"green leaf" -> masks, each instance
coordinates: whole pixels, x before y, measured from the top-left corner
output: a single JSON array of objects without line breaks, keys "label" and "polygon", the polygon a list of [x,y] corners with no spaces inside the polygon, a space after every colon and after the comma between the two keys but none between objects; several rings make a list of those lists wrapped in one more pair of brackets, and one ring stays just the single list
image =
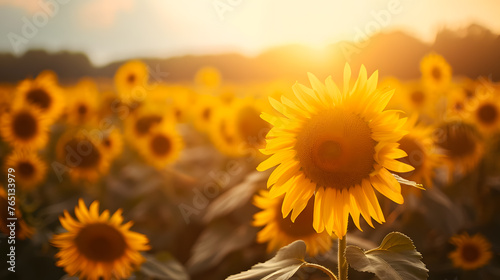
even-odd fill
[{"label": "green leaf", "polygon": [[350,266],[357,270],[374,273],[379,279],[390,280],[419,280],[428,278],[428,270],[425,265],[421,260],[422,256],[415,248],[411,239],[402,233],[392,232],[386,236],[379,247],[368,251],[364,251],[358,247],[354,246],[349,246],[346,248],[345,255]]},{"label": "green leaf", "polygon": [[140,272],[151,278],[155,279],[170,280],[188,280],[189,276],[183,266],[178,262],[175,259],[171,258],[165,261],[159,261],[154,257],[150,255],[144,254],[146,260],[141,267]]},{"label": "green leaf", "polygon": [[303,240],[298,240],[280,249],[275,257],[265,262],[254,265],[250,270],[228,277],[226,280],[235,280],[242,279],[249,280],[253,279],[272,280],[286,280],[292,277],[296,273],[298,269],[305,264],[304,259],[306,252],[306,246]]}]

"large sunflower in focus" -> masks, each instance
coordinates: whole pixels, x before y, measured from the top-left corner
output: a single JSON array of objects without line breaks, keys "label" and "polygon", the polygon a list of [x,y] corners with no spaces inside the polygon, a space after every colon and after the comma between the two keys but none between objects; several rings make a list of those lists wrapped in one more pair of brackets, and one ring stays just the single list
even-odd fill
[{"label": "large sunflower in focus", "polygon": [[52,240],[52,244],[60,250],[56,255],[58,259],[57,266],[64,267],[65,271],[71,276],[77,275],[81,278],[92,280],[102,279],[107,280],[128,278],[133,270],[138,268],[145,258],[139,252],[150,249],[147,237],[141,234],[129,230],[133,223],[122,224],[123,220],[121,208],[110,217],[108,209],[99,215],[99,203],[95,200],[88,210],[81,198],[79,204],[75,209],[77,220],[73,219],[65,209],[64,217],[60,217],[61,224],[68,232],[55,235]]},{"label": "large sunflower in focus", "polygon": [[267,147],[261,151],[271,156],[256,168],[261,171],[277,166],[268,181],[271,196],[276,197],[285,194],[282,211],[284,218],[293,208],[300,213],[305,207],[311,197],[315,195],[313,226],[317,232],[327,231],[331,236],[334,232],[340,239],[346,234],[349,213],[358,228],[360,214],[372,226],[371,217],[381,224],[385,220],[374,190],[398,203],[403,203],[400,184],[389,170],[396,172],[409,172],[414,168],[396,159],[406,156],[405,152],[398,148],[398,141],[407,133],[401,129],[406,120],[399,117],[399,111],[383,111],[395,91],[386,89],[377,89],[378,72],[368,78],[365,66],[361,67],[360,74],[353,86],[350,82],[351,76],[351,67],[347,63],[344,70],[344,84],[341,92],[330,76],[326,80],[326,84],[321,83],[314,75],[309,74],[312,89],[300,84],[293,85],[296,101],[282,96],[281,102],[270,98],[271,105],[282,115],[276,116],[264,113],[261,117],[274,126],[267,135]]},{"label": "large sunflower in focus", "polygon": [[56,120],[62,112],[64,107],[62,92],[57,83],[57,81],[53,74],[45,73],[41,73],[35,80],[27,79],[21,82],[16,89],[14,103],[15,106],[24,107],[25,105],[29,105],[39,109],[40,113],[49,120],[52,121]]},{"label": "large sunflower in focus", "polygon": [[0,123],[0,133],[6,141],[10,143],[14,147],[24,149],[37,149],[43,147],[46,143],[48,139],[48,134],[49,124],[46,118],[41,115],[39,110],[33,107],[27,106],[19,109],[14,109],[2,116]]},{"label": "large sunflower in focus", "polygon": [[281,210],[283,202],[283,197],[276,198],[272,198],[267,191],[262,191],[254,197],[254,204],[264,211],[262,211],[254,215],[253,226],[265,226],[257,235],[257,241],[260,243],[267,243],[267,248],[268,252],[276,251],[282,247],[287,245],[297,240],[303,240],[306,244],[307,252],[312,256],[326,252],[331,248],[332,242],[332,238],[325,232],[317,233],[312,226],[314,207],[314,199],[310,198],[307,204],[302,212],[294,211],[291,217],[287,217],[283,218],[281,214]]},{"label": "large sunflower in focus", "polygon": [[13,168],[16,172],[15,180],[24,190],[28,190],[32,189],[38,185],[44,180],[46,175],[47,167],[46,163],[40,159],[36,152],[20,150],[16,150],[5,159],[5,171],[9,168]]},{"label": "large sunflower in focus", "polygon": [[491,244],[486,238],[479,234],[471,236],[467,233],[462,234],[453,236],[450,241],[452,244],[456,246],[456,250],[455,250],[449,254],[449,257],[452,261],[454,266],[466,270],[473,270],[484,266],[488,264],[491,259],[493,255],[491,251]]},{"label": "large sunflower in focus", "polygon": [[420,65],[420,69],[422,76],[422,81],[429,89],[434,90],[445,90],[450,84],[452,77],[452,68],[448,63],[442,56],[435,53],[430,53],[421,60]]}]

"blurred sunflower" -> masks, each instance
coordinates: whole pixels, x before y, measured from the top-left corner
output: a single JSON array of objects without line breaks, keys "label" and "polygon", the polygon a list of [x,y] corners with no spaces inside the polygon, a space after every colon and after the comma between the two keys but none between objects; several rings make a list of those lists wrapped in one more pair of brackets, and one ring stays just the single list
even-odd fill
[{"label": "blurred sunflower", "polygon": [[98,90],[97,86],[94,81],[87,79],[81,79],[77,85],[69,90],[66,111],[66,121],[71,124],[76,125],[87,125],[91,124],[96,121],[97,117],[98,109]]},{"label": "blurred sunflower", "polygon": [[258,195],[254,196],[254,204],[258,207],[263,210],[254,215],[253,225],[257,227],[265,226],[257,235],[257,241],[260,243],[267,243],[267,252],[276,251],[282,247],[287,245],[297,240],[303,240],[306,244],[307,251],[310,256],[314,256],[318,254],[324,253],[331,249],[332,239],[326,232],[317,233],[313,227],[314,199],[311,197],[302,211],[294,211],[290,217],[282,217],[281,212],[283,201],[283,196],[276,198],[272,198],[267,191],[261,191]]},{"label": "blurred sunflower", "polygon": [[469,102],[466,91],[463,88],[460,87],[451,89],[446,97],[447,108],[445,114],[447,118],[453,118],[457,117],[459,118],[463,118],[466,112],[466,108]]},{"label": "blurred sunflower", "polygon": [[64,216],[59,218],[61,225],[69,232],[54,235],[51,243],[60,250],[55,256],[59,259],[56,265],[62,267],[71,276],[77,275],[81,278],[92,280],[104,279],[105,280],[129,278],[133,270],[138,269],[145,259],[139,252],[150,249],[148,238],[142,234],[130,231],[133,221],[122,225],[123,220],[121,208],[110,217],[108,209],[99,215],[99,203],[95,201],[87,208],[81,198],[79,204],[75,209],[77,220],[73,219],[65,209]]},{"label": "blurred sunflower", "polygon": [[5,164],[6,170],[9,168],[13,168],[16,172],[15,177],[17,184],[24,190],[30,190],[37,186],[44,180],[46,175],[47,167],[46,163],[40,159],[36,152],[30,151],[18,150],[14,150],[10,155],[6,157]]},{"label": "blurred sunflower", "polygon": [[[403,173],[395,173],[398,175],[407,180],[423,183],[426,188],[430,188],[433,184],[432,179],[435,173],[435,168],[439,165],[441,156],[436,153],[432,137],[433,132],[433,128],[421,125],[417,125],[418,118],[418,114],[414,114],[409,119],[403,128],[410,132],[399,140],[399,149],[403,150],[408,156],[398,159],[398,160],[414,167],[415,169],[411,171]],[[404,196],[409,192],[413,193],[419,196],[421,193],[420,189],[416,188],[406,188],[401,190]]]},{"label": "blurred sunflower", "polygon": [[449,257],[452,261],[454,266],[466,270],[473,270],[484,266],[488,264],[491,259],[493,255],[491,251],[491,245],[489,241],[484,237],[480,234],[476,234],[470,237],[468,233],[453,236],[450,240],[451,243],[456,246],[456,250],[455,250],[449,254]]},{"label": "blurred sunflower", "polygon": [[109,157],[111,159],[113,159],[120,155],[123,149],[123,139],[121,134],[119,130],[117,129],[113,129],[112,131],[104,135],[103,140],[102,138],[101,145],[104,153],[106,153]]},{"label": "blurred sunflower", "polygon": [[443,151],[444,156],[442,157],[443,161],[448,167],[448,172],[449,178],[450,180],[457,169],[465,174],[467,174],[476,167],[483,156],[484,152],[484,143],[479,133],[474,125],[460,121],[448,121],[438,126],[434,133],[434,140],[436,147],[441,148]]},{"label": "blurred sunflower", "polygon": [[11,104],[13,88],[10,85],[6,84],[0,84],[0,117],[5,113],[9,112],[11,108]]},{"label": "blurred sunflower", "polygon": [[10,236],[10,228],[7,226],[9,222],[8,218],[16,218],[15,237],[17,239],[23,240],[31,237],[34,231],[32,227],[28,226],[23,218],[21,213],[17,207],[13,215],[11,215],[8,210],[10,205],[8,198],[7,193],[2,185],[0,185],[0,231],[7,236]]},{"label": "blurred sunflower", "polygon": [[13,147],[21,149],[37,149],[43,147],[46,143],[48,139],[48,133],[49,125],[47,119],[41,115],[39,110],[36,108],[28,106],[18,109],[12,109],[10,113],[3,115],[0,121],[0,132],[4,139],[12,145]]},{"label": "blurred sunflower", "polygon": [[220,109],[215,111],[214,114],[213,121],[211,122],[211,126],[209,130],[211,139],[215,147],[223,154],[230,157],[239,157],[243,155],[241,148],[239,147],[237,139],[235,134],[234,127],[230,125],[231,121],[232,115],[227,113],[230,109],[223,105]]},{"label": "blurred sunflower", "polygon": [[40,113],[52,122],[58,118],[62,112],[64,107],[64,102],[62,94],[62,91],[57,84],[56,79],[51,75],[46,74],[40,75],[34,80],[28,79],[22,81],[17,87],[15,93],[14,106],[23,107],[26,105],[31,105],[34,107],[39,109]]},{"label": "blurred sunflower", "polygon": [[239,145],[243,144],[244,147],[257,148],[264,148],[265,144],[265,137],[270,129],[269,123],[260,118],[261,112],[268,111],[263,101],[249,98],[235,100],[231,107],[232,109],[229,120],[229,125],[233,127],[238,144]]},{"label": "blurred sunflower", "polygon": [[138,149],[140,154],[144,157],[146,161],[156,168],[161,169],[178,158],[183,147],[183,142],[181,136],[178,134],[173,125],[164,124],[155,128],[144,138],[139,141]]},{"label": "blurred sunflower", "polygon": [[133,60],[121,65],[115,74],[114,79],[115,88],[118,92],[121,99],[124,103],[128,104],[133,103],[135,97],[142,96],[148,85],[149,71],[147,65],[141,61]]},{"label": "blurred sunflower", "polygon": [[426,87],[432,90],[437,90],[442,91],[446,89],[450,84],[452,77],[452,68],[448,63],[442,56],[435,53],[430,53],[423,58],[420,63],[420,69],[422,76],[422,81]]},{"label": "blurred sunflower", "polygon": [[385,221],[374,189],[399,204],[403,203],[400,183],[389,170],[396,172],[409,172],[414,168],[395,159],[406,156],[405,152],[398,148],[398,142],[407,132],[401,129],[407,118],[400,119],[398,111],[383,111],[395,91],[386,89],[377,89],[378,72],[375,72],[369,79],[363,65],[358,78],[352,87],[350,83],[351,75],[350,65],[346,64],[344,71],[344,84],[342,93],[329,76],[324,85],[315,76],[309,73],[312,90],[298,83],[293,86],[296,102],[282,96],[281,102],[270,98],[271,105],[282,115],[276,116],[264,113],[260,116],[274,126],[267,135],[267,146],[261,152],[271,156],[256,168],[260,171],[266,170],[278,165],[269,178],[268,187],[272,187],[270,193],[273,198],[285,194],[282,211],[284,218],[294,208],[300,213],[311,197],[315,195],[313,226],[317,232],[327,231],[331,236],[334,232],[340,239],[346,234],[349,213],[358,228],[360,214],[372,227],[371,216],[380,224]]},{"label": "blurred sunflower", "polygon": [[137,148],[138,143],[137,140],[146,137],[150,132],[154,128],[165,122],[172,123],[173,119],[168,119],[168,115],[164,111],[163,109],[157,109],[160,107],[144,107],[144,106],[135,111],[130,117],[126,119],[125,124],[125,136],[128,141],[132,146]]},{"label": "blurred sunflower", "polygon": [[467,110],[469,114],[469,118],[477,125],[478,129],[487,135],[497,132],[500,128],[500,103],[498,94],[494,94],[493,92],[484,92],[468,103]]},{"label": "blurred sunflower", "polygon": [[196,72],[195,77],[195,82],[199,85],[209,88],[213,88],[217,87],[220,83],[221,81],[221,77],[220,73],[216,68],[207,66],[200,69]]},{"label": "blurred sunflower", "polygon": [[101,145],[95,141],[73,131],[68,131],[59,138],[56,147],[56,153],[58,160],[66,165],[69,169],[70,177],[74,180],[83,179],[91,182],[95,182],[103,175],[108,172],[110,160],[110,158]]},{"label": "blurred sunflower", "polygon": [[211,126],[211,122],[213,121],[213,117],[216,110],[224,110],[228,108],[228,107],[221,106],[219,99],[213,96],[204,94],[201,94],[197,96],[195,104],[193,106],[192,113],[192,117],[193,123],[196,129],[201,132],[207,132]]}]

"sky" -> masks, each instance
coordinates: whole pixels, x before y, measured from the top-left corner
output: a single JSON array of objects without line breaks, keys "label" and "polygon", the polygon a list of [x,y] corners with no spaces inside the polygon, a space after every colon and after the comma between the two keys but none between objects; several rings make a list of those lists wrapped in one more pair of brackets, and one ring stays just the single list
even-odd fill
[{"label": "sky", "polygon": [[500,20],[498,16],[500,1],[490,0],[325,0],[139,0],[0,0],[0,51],[20,55],[30,49],[45,49],[51,52],[64,50],[85,52],[95,65],[104,65],[113,61],[137,57],[166,57],[186,55],[216,54],[235,51],[252,57],[269,48],[289,44],[301,44],[320,49],[339,40],[360,41],[374,33],[402,30],[427,42],[432,42],[438,31],[447,28],[455,30],[465,28],[472,23],[483,25],[496,33],[500,33]]}]

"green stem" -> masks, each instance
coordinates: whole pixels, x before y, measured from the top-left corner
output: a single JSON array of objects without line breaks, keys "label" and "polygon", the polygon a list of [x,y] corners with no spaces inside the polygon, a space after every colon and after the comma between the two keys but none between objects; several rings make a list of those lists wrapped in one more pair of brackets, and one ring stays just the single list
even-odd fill
[{"label": "green stem", "polygon": [[347,234],[342,239],[338,238],[338,274],[339,280],[346,280],[348,279],[347,275],[348,271],[348,265],[345,256],[346,242],[346,238]]},{"label": "green stem", "polygon": [[315,268],[320,270],[326,274],[330,277],[330,279],[334,280],[338,280],[336,276],[334,275],[332,271],[331,271],[325,267],[314,263],[306,263],[302,266],[305,267],[310,267]]}]

